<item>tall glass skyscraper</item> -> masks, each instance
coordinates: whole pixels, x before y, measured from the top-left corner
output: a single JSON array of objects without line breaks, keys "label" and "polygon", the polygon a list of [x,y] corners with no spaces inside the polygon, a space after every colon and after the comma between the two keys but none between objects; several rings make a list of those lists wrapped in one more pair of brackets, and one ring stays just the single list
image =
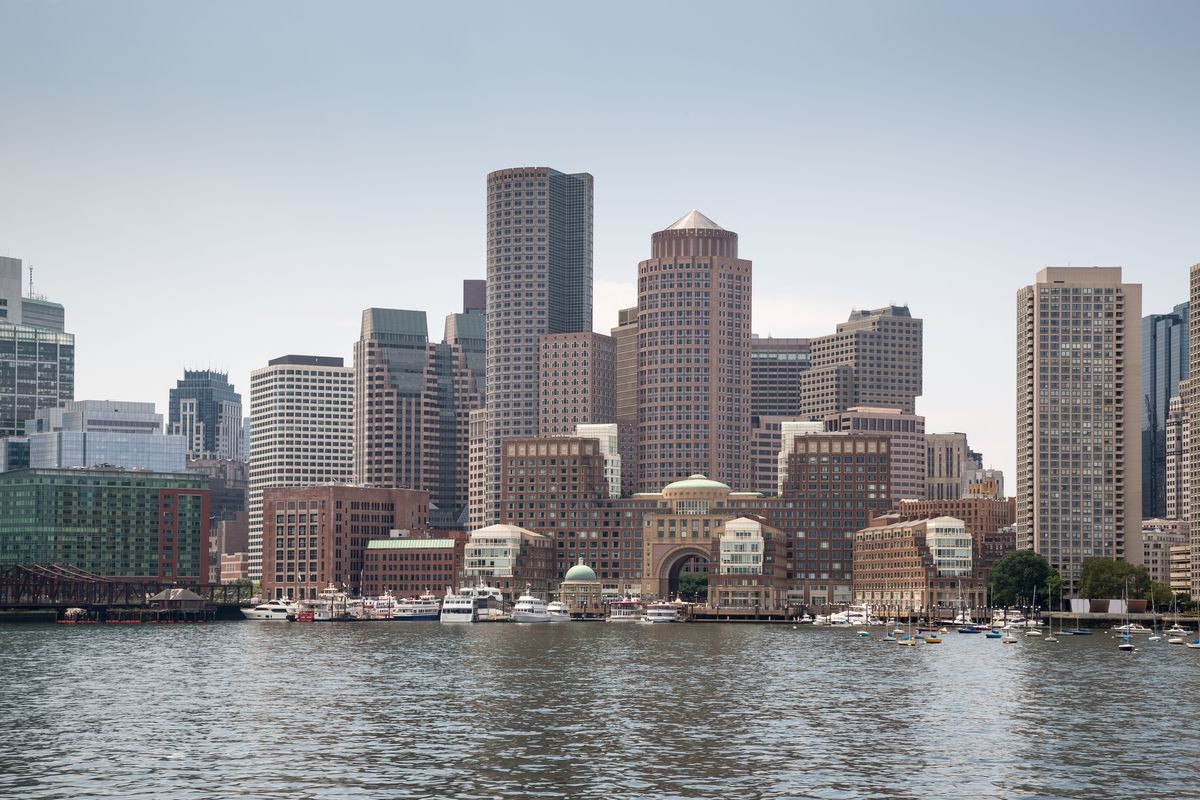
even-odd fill
[{"label": "tall glass skyscraper", "polygon": [[539,341],[543,334],[582,332],[592,330],[593,177],[588,173],[566,174],[544,167],[520,167],[491,172],[487,177],[486,394],[488,429],[485,497],[472,498],[472,502],[485,504],[482,516],[489,524],[498,521],[501,442],[504,437],[538,435],[539,365]]},{"label": "tall glass skyscraper", "polygon": [[1144,396],[1141,403],[1142,465],[1142,515],[1144,519],[1164,517],[1166,513],[1165,440],[1165,426],[1170,398],[1178,394],[1180,381],[1188,377],[1188,327],[1189,307],[1187,302],[1175,306],[1171,313],[1148,315],[1142,318],[1142,390]]},{"label": "tall glass skyscraper", "polygon": [[198,459],[246,460],[242,430],[242,399],[228,380],[227,374],[210,370],[185,370],[184,378],[169,393],[169,432],[186,437],[189,458]]}]

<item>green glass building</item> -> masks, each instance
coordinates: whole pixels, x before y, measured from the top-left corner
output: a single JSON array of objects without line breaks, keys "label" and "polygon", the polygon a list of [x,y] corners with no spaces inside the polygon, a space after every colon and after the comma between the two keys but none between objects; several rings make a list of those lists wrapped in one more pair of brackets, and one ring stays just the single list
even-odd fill
[{"label": "green glass building", "polygon": [[16,564],[65,564],[104,576],[134,580],[207,583],[209,491],[206,477],[132,470],[90,468],[86,469],[26,469],[0,474],[0,568]]}]

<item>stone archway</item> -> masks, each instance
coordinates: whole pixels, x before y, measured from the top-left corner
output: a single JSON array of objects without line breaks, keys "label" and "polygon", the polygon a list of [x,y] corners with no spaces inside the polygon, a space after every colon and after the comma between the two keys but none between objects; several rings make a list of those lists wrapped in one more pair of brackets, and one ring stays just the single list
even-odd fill
[{"label": "stone archway", "polygon": [[710,549],[693,544],[688,544],[675,547],[661,554],[657,561],[651,580],[651,586],[657,586],[655,593],[659,598],[673,598],[678,595],[680,575],[688,570],[707,575],[709,562],[712,556]]}]

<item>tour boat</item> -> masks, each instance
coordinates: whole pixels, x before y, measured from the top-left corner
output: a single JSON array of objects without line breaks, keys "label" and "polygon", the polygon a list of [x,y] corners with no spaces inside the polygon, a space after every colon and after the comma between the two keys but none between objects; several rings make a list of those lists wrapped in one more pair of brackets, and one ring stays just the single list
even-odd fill
[{"label": "tour boat", "polygon": [[300,601],[300,606],[302,610],[311,612],[313,622],[354,622],[368,620],[368,612],[362,599],[355,599],[331,583],[318,594],[317,598]]},{"label": "tour boat", "polygon": [[296,604],[285,599],[277,599],[249,608],[240,609],[244,618],[250,620],[260,620],[287,621],[295,619],[297,611]]},{"label": "tour boat", "polygon": [[480,581],[477,585],[462,587],[457,594],[448,588],[441,607],[440,621],[444,623],[472,622],[489,622],[503,620],[506,615],[506,606],[503,595],[499,590]]},{"label": "tour boat", "polygon": [[392,613],[392,620],[397,621],[435,621],[439,619],[441,608],[437,597],[431,594],[424,594],[417,598],[405,598],[398,601]]},{"label": "tour boat", "polygon": [[555,601],[547,604],[547,613],[549,617],[549,621],[553,623],[560,622],[568,622],[571,620],[567,604],[560,601]]},{"label": "tour boat", "polygon": [[646,614],[641,618],[640,622],[653,624],[662,623],[673,623],[678,621],[676,608],[673,604],[661,602],[651,604],[647,607]]},{"label": "tour boat", "polygon": [[364,597],[362,603],[364,620],[389,621],[393,619],[397,601],[390,589],[382,595],[375,597]]},{"label": "tour boat", "polygon": [[609,610],[607,620],[609,622],[637,622],[641,616],[642,608],[641,601],[627,598],[613,601],[607,605]]},{"label": "tour boat", "polygon": [[513,618],[516,623],[543,623],[551,621],[546,601],[531,595],[532,585],[527,583],[525,593],[517,599],[513,609]]}]

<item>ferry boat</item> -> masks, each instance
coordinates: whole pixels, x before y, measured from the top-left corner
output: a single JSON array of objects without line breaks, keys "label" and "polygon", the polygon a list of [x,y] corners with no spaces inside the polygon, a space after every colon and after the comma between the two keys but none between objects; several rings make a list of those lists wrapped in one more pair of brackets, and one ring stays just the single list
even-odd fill
[{"label": "ferry boat", "polygon": [[608,622],[637,622],[641,616],[642,606],[640,600],[626,598],[613,601],[608,604]]},{"label": "ferry boat", "polygon": [[449,588],[441,606],[440,621],[444,623],[487,622],[500,620],[506,618],[506,606],[504,598],[499,589],[489,586],[481,581],[475,586],[461,588],[458,593],[454,593]]},{"label": "ferry boat", "polygon": [[513,610],[513,618],[516,623],[543,623],[551,621],[546,601],[532,595],[532,584],[526,584],[526,592],[516,600]]},{"label": "ferry boat", "polygon": [[647,608],[646,613],[641,619],[641,622],[650,624],[678,622],[677,610],[673,604],[662,602],[651,603]]},{"label": "ferry boat", "polygon": [[547,604],[547,613],[549,617],[549,621],[553,623],[560,622],[568,622],[571,620],[567,604],[560,601],[555,601]]},{"label": "ferry boat", "polygon": [[277,599],[257,605],[252,608],[244,608],[240,609],[244,618],[250,620],[260,620],[287,621],[295,619],[297,612],[297,605],[285,599]]},{"label": "ferry boat", "polygon": [[392,620],[397,621],[435,621],[439,619],[441,608],[438,598],[431,594],[425,594],[417,598],[404,598],[399,600],[392,612]]},{"label": "ferry boat", "polygon": [[376,597],[363,598],[363,615],[366,620],[389,621],[393,618],[395,609],[398,602],[390,590],[381,595]]}]

